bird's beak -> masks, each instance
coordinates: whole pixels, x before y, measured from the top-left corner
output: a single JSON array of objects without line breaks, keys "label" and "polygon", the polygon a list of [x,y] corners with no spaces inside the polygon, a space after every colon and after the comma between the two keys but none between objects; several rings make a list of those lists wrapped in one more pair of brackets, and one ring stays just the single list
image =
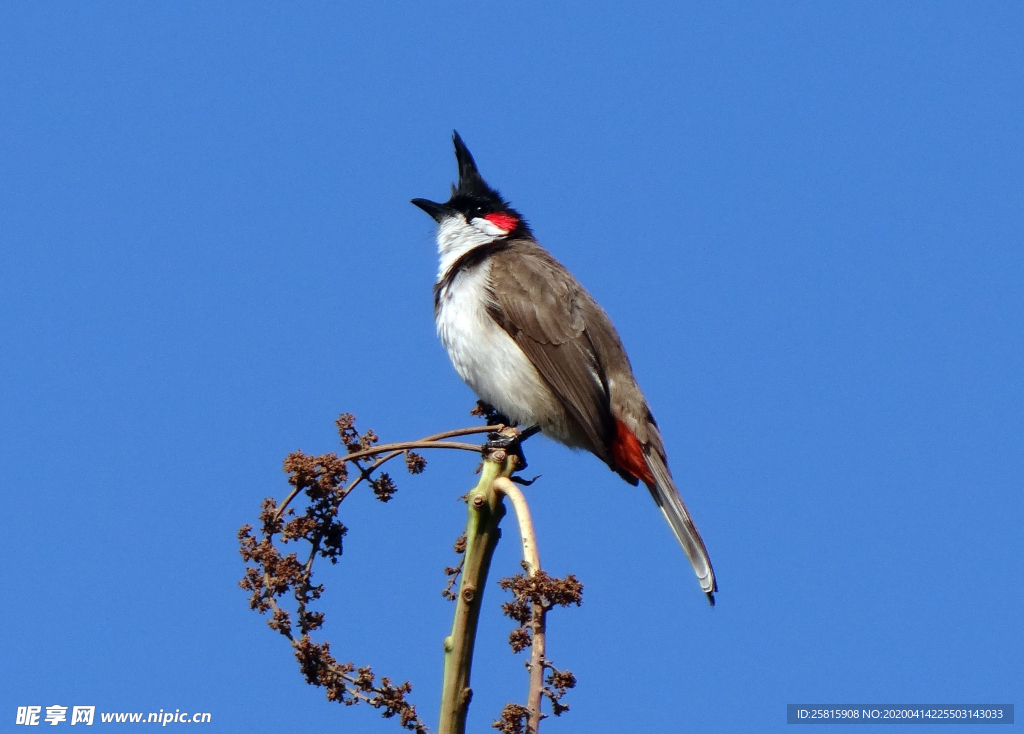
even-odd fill
[{"label": "bird's beak", "polygon": [[439,223],[448,216],[454,215],[455,211],[452,207],[421,198],[411,199],[412,203],[423,210]]}]

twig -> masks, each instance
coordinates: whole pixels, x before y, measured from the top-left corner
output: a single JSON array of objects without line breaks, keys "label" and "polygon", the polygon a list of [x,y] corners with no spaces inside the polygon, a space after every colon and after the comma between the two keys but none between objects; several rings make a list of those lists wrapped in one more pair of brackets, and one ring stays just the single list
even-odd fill
[{"label": "twig", "polygon": [[361,451],[341,457],[344,460],[352,460],[380,454],[386,452],[392,451],[396,456],[408,449],[421,448],[446,448],[477,452],[481,451],[481,446],[477,444],[443,441],[422,440],[390,444],[383,444],[374,448]]},{"label": "twig", "polygon": [[[369,449],[351,453],[341,457],[341,461],[357,461],[362,458],[387,453],[368,467],[358,465],[361,474],[342,492],[340,499],[344,499],[367,475],[385,463],[411,449],[420,448],[454,449],[477,452],[481,449],[480,445],[458,442],[444,441],[440,439],[459,436],[500,431],[504,426],[482,426],[462,428],[433,435],[416,441],[383,444]],[[280,520],[287,508],[302,489],[297,487],[284,499],[277,509],[275,520]]]}]

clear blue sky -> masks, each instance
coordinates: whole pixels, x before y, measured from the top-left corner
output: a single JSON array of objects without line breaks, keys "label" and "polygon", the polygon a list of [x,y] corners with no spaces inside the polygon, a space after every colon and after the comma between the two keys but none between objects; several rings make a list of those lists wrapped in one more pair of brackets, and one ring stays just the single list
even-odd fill
[{"label": "clear blue sky", "polygon": [[[432,221],[407,200],[444,197],[456,172],[449,137],[458,128],[490,181],[528,217],[540,239],[591,290],[616,322],[666,438],[673,470],[708,544],[721,583],[718,608],[709,610],[683,556],[646,492],[627,486],[595,459],[535,439],[528,455],[541,480],[529,489],[546,567],[584,581],[584,607],[551,615],[551,657],[580,678],[566,719],[546,722],[548,732],[782,731],[787,703],[1024,703],[1024,460],[1024,254],[1024,5],[1013,2],[694,3],[321,3],[297,9],[263,3],[5,3],[0,10],[0,444],[5,590],[0,650],[0,730],[9,730],[18,705],[93,704],[104,711],[209,710],[213,731],[399,732],[372,710],[340,708],[303,682],[288,648],[246,604],[235,534],[267,496],[286,492],[281,460],[290,450],[333,451],[333,418],[346,410],[390,441],[469,424],[472,401],[434,335],[430,292],[436,268]],[[415,685],[411,698],[433,727],[451,607],[440,596],[476,460],[470,455],[431,456],[426,475],[406,478],[387,507],[360,495],[345,505],[346,557],[324,573],[326,636],[338,656]],[[495,580],[516,570],[517,548],[506,540],[497,553],[475,666],[471,729],[484,732],[505,701],[524,698],[526,676],[507,648]]]}]

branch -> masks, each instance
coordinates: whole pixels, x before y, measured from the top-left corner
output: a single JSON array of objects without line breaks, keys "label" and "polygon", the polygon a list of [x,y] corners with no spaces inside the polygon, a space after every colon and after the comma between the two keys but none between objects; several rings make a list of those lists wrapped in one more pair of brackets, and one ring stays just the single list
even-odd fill
[{"label": "branch", "polygon": [[[526,734],[537,734],[542,715],[541,706],[543,690],[543,675],[545,666],[546,618],[546,609],[537,599],[532,604],[532,638],[531,657],[528,667],[530,675],[527,702],[527,717]],[[514,508],[519,526],[523,551],[523,566],[528,578],[533,579],[541,567],[531,515],[525,497],[520,489],[508,478],[500,477],[493,482],[496,491],[508,497]]]},{"label": "branch", "polygon": [[[571,672],[557,670],[546,657],[546,613],[554,605],[580,604],[582,600],[582,586],[572,573],[563,579],[552,578],[541,567],[533,523],[525,497],[517,485],[510,478],[498,477],[493,484],[495,491],[509,498],[517,515],[523,549],[523,568],[527,574],[501,579],[498,585],[513,593],[514,600],[503,605],[504,613],[520,624],[510,635],[509,641],[514,653],[531,646],[531,658],[527,666],[530,674],[527,705],[507,704],[499,718],[492,726],[505,734],[521,734],[525,718],[525,734],[538,734],[540,720],[546,718],[541,709],[542,698],[548,697],[555,717],[569,709],[561,700],[568,689],[575,686],[576,681]],[[545,681],[545,670],[551,671]]]},{"label": "branch", "polygon": [[525,570],[531,578],[535,571],[541,568],[535,533],[529,508],[524,495],[515,483],[505,476],[501,476],[494,480],[494,487],[496,491],[508,497],[516,514],[521,536],[524,563],[528,566]]}]

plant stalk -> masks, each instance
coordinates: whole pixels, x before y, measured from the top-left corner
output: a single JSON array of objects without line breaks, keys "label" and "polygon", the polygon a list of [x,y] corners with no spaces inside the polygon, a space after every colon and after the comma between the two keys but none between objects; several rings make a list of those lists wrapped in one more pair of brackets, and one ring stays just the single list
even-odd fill
[{"label": "plant stalk", "polygon": [[515,457],[497,449],[485,457],[478,485],[467,495],[468,517],[466,531],[466,548],[452,632],[444,641],[445,658],[439,734],[465,734],[467,713],[472,695],[470,676],[476,633],[483,594],[491,561],[500,535],[499,522],[506,512],[502,494],[494,490],[494,479],[508,476],[514,469]]}]

